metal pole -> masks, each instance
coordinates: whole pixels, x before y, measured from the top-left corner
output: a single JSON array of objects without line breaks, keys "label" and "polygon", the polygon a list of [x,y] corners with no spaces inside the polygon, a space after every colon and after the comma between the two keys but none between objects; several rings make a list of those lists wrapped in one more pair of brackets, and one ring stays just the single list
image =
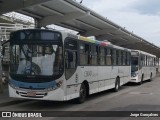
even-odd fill
[{"label": "metal pole", "polygon": [[40,20],[36,18],[34,18],[35,22],[35,28],[41,28],[43,26],[40,24]]},{"label": "metal pole", "polygon": [[160,72],[160,67],[159,62],[160,64],[160,58],[158,58],[158,72]]},{"label": "metal pole", "polygon": [[[2,78],[2,69],[0,72],[0,93],[3,93],[3,89]],[[1,65],[1,67],[2,67],[2,66]]]},{"label": "metal pole", "polygon": [[[2,56],[2,52],[0,48],[0,93],[3,93],[3,89],[2,78],[2,62],[1,64]],[[0,47],[2,47],[1,42],[0,40]]]}]

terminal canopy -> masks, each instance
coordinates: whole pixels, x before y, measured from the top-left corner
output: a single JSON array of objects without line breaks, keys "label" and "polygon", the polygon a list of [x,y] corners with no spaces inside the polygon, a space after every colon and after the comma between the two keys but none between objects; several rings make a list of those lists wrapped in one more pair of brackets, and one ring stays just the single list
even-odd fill
[{"label": "terminal canopy", "polygon": [[[22,0],[28,2],[24,7],[20,7],[16,9],[15,10],[20,13],[36,18],[39,26],[46,26],[52,24],[53,24],[67,28],[78,31],[80,35],[87,36],[95,36],[97,40],[107,40],[111,42],[116,45],[132,49],[136,49],[144,51],[155,55],[160,58],[160,48],[153,44],[148,42],[142,38],[130,32],[118,25],[112,22],[106,18],[98,14],[82,5],[78,3],[75,0]],[[20,0],[11,0],[14,1],[22,1]],[[8,1],[6,0],[0,0],[3,1]],[[34,3],[32,4],[31,5],[31,1]]]}]

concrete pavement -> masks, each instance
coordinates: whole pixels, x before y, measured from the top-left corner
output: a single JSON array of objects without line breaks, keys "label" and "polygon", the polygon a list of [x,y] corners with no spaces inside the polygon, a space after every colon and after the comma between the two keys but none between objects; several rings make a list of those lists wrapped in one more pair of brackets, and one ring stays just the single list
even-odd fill
[{"label": "concrete pavement", "polygon": [[[14,111],[52,111],[81,111],[160,111],[160,75],[156,75],[158,76],[152,80],[154,81],[149,82],[147,81],[145,82],[141,85],[132,84],[128,84],[124,86],[121,87],[120,91],[115,93],[110,90],[89,96],[85,103],[81,104],[76,104],[72,101],[64,102],[42,101],[28,100],[29,101],[23,100],[14,100],[14,102],[16,103],[5,104],[4,106],[4,104],[0,106],[0,111],[9,111],[7,110]],[[55,118],[44,118],[41,120],[62,120],[62,118],[58,118],[53,117]],[[117,118],[115,119],[124,120],[131,120],[134,118]],[[99,120],[102,119],[106,120],[106,118],[94,118],[92,117],[91,119]],[[75,119],[77,119],[82,120],[80,119],[87,120],[89,119],[87,118],[81,118],[79,117]],[[66,120],[71,120],[74,118],[63,118]],[[107,118],[107,120],[109,119],[113,120],[116,118]],[[146,120],[146,118],[138,118],[138,119]],[[159,120],[159,118],[153,118],[153,120]],[[7,95],[5,94],[6,98],[7,99]],[[9,100],[13,100],[14,99],[8,99]],[[3,102],[7,102],[7,100],[6,100],[6,101]],[[36,118],[32,119],[35,120],[35,119]]]},{"label": "concrete pavement", "polygon": [[11,105],[15,105],[21,103],[26,102],[29,100],[24,100],[20,99],[12,98],[9,97],[8,86],[9,85],[3,85],[3,91],[4,92],[0,93],[0,107],[8,106]]}]

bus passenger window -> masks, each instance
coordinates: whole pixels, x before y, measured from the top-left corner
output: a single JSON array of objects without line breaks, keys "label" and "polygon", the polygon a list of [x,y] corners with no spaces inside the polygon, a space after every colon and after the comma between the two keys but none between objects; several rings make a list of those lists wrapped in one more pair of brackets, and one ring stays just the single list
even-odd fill
[{"label": "bus passenger window", "polygon": [[86,65],[87,65],[91,64],[91,60],[90,51],[90,46],[87,44],[85,44],[85,61]]},{"label": "bus passenger window", "polygon": [[148,66],[148,59],[146,55],[146,64],[145,62],[146,66]]},{"label": "bus passenger window", "polygon": [[145,56],[143,55],[141,55],[141,66],[144,66],[145,58]]},{"label": "bus passenger window", "polygon": [[106,64],[108,65],[112,65],[111,58],[111,50],[110,49],[106,49]]},{"label": "bus passenger window", "polygon": [[118,64],[119,66],[123,64],[120,63],[122,63],[121,59],[122,55],[121,57],[121,51],[117,51],[118,53]]},{"label": "bus passenger window", "polygon": [[79,48],[79,52],[80,56],[79,54],[80,60],[79,58],[80,62],[80,65],[89,65],[90,63],[90,46],[89,45],[84,43],[80,43]]},{"label": "bus passenger window", "polygon": [[91,46],[91,64],[93,65],[97,65],[98,61],[98,56],[97,58],[98,52],[98,47],[96,46]]},{"label": "bus passenger window", "polygon": [[105,65],[105,49],[104,48],[100,48],[99,51],[99,61],[100,65]]},{"label": "bus passenger window", "polygon": [[117,61],[117,59],[116,50],[113,50],[112,53],[112,62],[113,64],[111,65],[116,65]]},{"label": "bus passenger window", "polygon": [[[80,62],[80,65],[86,65],[87,62],[86,61],[85,48],[84,44],[82,43],[80,43],[79,47],[80,59],[79,58]],[[88,60],[87,59],[87,61],[88,61]]]},{"label": "bus passenger window", "polygon": [[125,61],[126,59],[126,52],[123,51],[122,54],[122,65],[126,65]]},{"label": "bus passenger window", "polygon": [[128,67],[130,64],[130,60],[131,56],[129,52],[127,52],[127,63]]},{"label": "bus passenger window", "polygon": [[120,51],[116,50],[116,65],[119,65],[119,52]]}]

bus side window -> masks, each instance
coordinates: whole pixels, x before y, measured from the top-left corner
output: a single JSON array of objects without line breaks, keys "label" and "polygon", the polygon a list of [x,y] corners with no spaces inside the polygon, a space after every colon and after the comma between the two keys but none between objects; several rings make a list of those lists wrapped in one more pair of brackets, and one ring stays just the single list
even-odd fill
[{"label": "bus side window", "polygon": [[105,50],[105,48],[101,47],[100,46],[99,53],[99,61],[100,65],[105,65],[105,60],[106,62],[105,57],[105,53],[106,55]]},{"label": "bus side window", "polygon": [[126,65],[125,61],[126,59],[126,52],[124,50],[122,53],[122,65]]},{"label": "bus side window", "polygon": [[112,65],[111,54],[111,49],[106,49],[106,65]]},{"label": "bus side window", "polygon": [[116,50],[116,65],[119,65],[119,52],[120,51]]},{"label": "bus side window", "polygon": [[[84,43],[79,43],[79,54],[80,60],[79,58],[80,62],[80,65],[86,65],[86,58],[85,51],[85,47]],[[87,59],[87,61],[88,61],[88,60]]]},{"label": "bus side window", "polygon": [[91,65],[97,65],[98,63],[98,46],[92,45],[91,48]]},{"label": "bus side window", "polygon": [[121,59],[122,55],[121,57],[121,51],[120,50],[116,52],[118,52],[118,65],[121,66],[122,64],[122,60],[121,62],[122,58]]},{"label": "bus side window", "polygon": [[127,65],[127,56],[128,56],[126,51],[125,54],[125,65]]},{"label": "bus side window", "polygon": [[91,59],[90,50],[90,46],[87,44],[85,44],[85,61],[86,65],[92,64],[91,63]]},{"label": "bus side window", "polygon": [[131,65],[130,64],[130,60],[131,56],[129,52],[127,52],[127,66]]},{"label": "bus side window", "polygon": [[141,66],[144,66],[145,60],[145,56],[143,55],[141,55]]},{"label": "bus side window", "polygon": [[112,64],[113,66],[116,65],[117,61],[116,49],[115,51],[113,48],[112,53]]}]

